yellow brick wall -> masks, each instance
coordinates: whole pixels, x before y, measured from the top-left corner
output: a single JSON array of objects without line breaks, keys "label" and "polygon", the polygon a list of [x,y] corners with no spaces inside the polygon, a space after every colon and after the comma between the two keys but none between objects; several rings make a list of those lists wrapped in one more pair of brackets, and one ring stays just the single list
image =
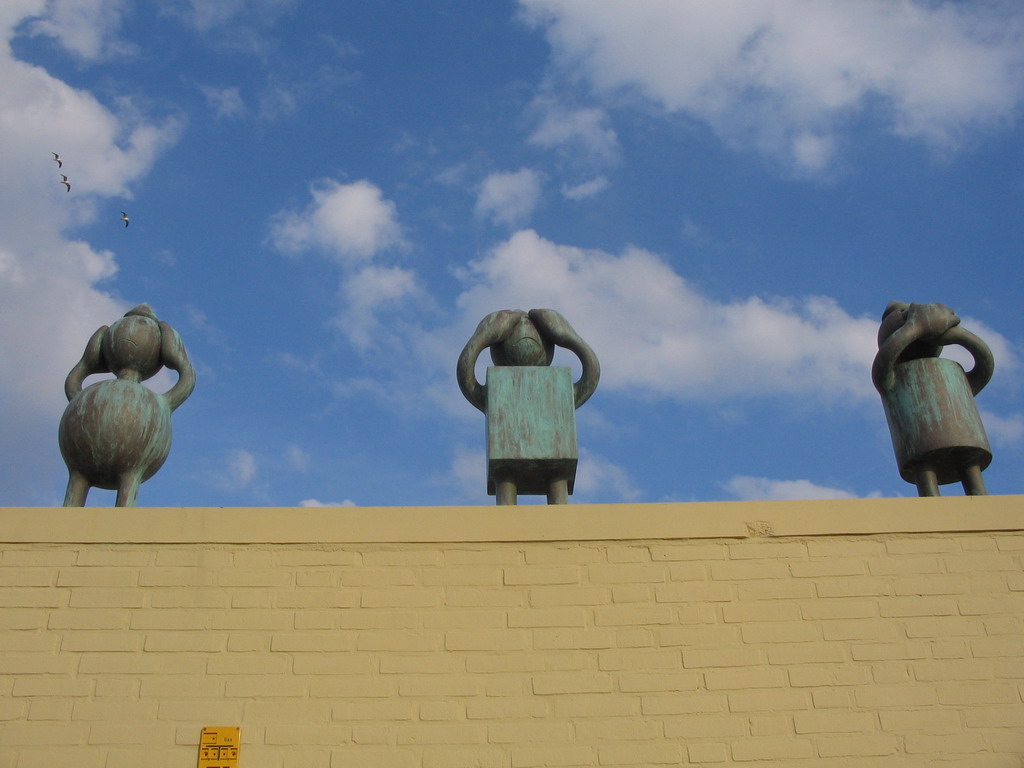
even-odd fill
[{"label": "yellow brick wall", "polygon": [[6,509],[0,516],[0,768],[141,768],[196,765],[200,728],[209,725],[242,726],[241,768],[632,766],[1024,766],[1024,496],[829,502],[420,509]]}]

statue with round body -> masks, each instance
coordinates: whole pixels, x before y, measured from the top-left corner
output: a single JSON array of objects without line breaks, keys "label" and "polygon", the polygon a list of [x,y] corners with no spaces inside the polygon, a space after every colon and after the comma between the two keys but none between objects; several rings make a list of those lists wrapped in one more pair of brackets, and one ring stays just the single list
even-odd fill
[{"label": "statue with round body", "polygon": [[[65,393],[69,402],[61,420],[58,432],[60,450],[70,473],[63,506],[84,506],[90,486],[117,491],[115,506],[135,506],[139,485],[157,472],[168,457],[172,440],[171,413],[194,391],[195,375],[180,336],[165,322],[159,321],[148,304],[140,304],[110,326],[102,326],[91,337],[80,360],[70,372],[65,383]],[[165,366],[178,372],[178,381],[165,393],[157,393],[141,384]],[[102,380],[83,388],[84,381],[90,374],[113,373],[115,378]]]}]

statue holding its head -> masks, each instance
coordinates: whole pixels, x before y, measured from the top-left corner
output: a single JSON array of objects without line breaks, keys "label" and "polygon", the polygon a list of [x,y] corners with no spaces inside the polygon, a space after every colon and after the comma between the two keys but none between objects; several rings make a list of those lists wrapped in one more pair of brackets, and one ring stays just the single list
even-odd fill
[{"label": "statue holding its head", "polygon": [[[904,480],[916,485],[920,496],[939,496],[938,485],[960,481],[967,495],[983,495],[987,493],[981,473],[992,460],[991,450],[974,398],[990,380],[994,370],[994,359],[988,346],[979,338],[961,327],[959,317],[948,307],[939,303],[919,304],[893,301],[886,307],[878,333],[878,351],[872,367],[873,382],[882,400],[900,473]],[[939,357],[944,346],[960,345],[972,355],[974,364],[969,372],[954,360]]]},{"label": "statue holding its head", "polygon": [[[549,504],[566,503],[573,489],[578,456],[574,411],[594,393],[600,376],[600,365],[592,349],[559,313],[550,309],[534,309],[527,312],[520,310],[502,310],[490,314],[482,320],[458,359],[456,374],[460,388],[468,401],[486,415],[488,462],[488,493],[496,496],[496,504],[517,504],[517,494],[546,494]],[[569,367],[551,367],[555,345],[575,352],[583,368],[579,380],[573,384]],[[485,385],[476,379],[475,366],[482,351],[489,347],[493,366],[488,368]]]},{"label": "statue holding its head", "polygon": [[[180,336],[165,322],[159,321],[148,304],[140,304],[110,326],[101,326],[90,338],[81,359],[70,372],[65,383],[65,393],[69,402],[59,425],[59,446],[70,474],[63,506],[83,506],[90,486],[117,491],[115,506],[135,506],[139,485],[157,472],[169,454],[172,436],[170,414],[194,391],[195,375]],[[178,380],[167,393],[159,394],[140,384],[156,374],[164,366],[177,372]],[[115,378],[102,380],[82,389],[85,378],[98,373],[113,373]]]}]

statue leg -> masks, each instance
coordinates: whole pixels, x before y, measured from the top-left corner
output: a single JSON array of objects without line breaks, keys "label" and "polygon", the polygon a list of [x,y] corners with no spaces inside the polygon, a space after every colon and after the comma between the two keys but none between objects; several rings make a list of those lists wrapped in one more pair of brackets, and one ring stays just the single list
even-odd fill
[{"label": "statue leg", "polygon": [[497,479],[496,484],[496,505],[517,505],[517,488],[515,482],[509,479]]},{"label": "statue leg", "polygon": [[966,495],[987,495],[987,490],[982,475],[981,468],[977,463],[964,468],[962,475],[962,484]]},{"label": "statue leg", "polygon": [[916,483],[919,496],[926,497],[941,496],[938,489],[937,476],[935,470],[927,467],[921,467],[916,472]]},{"label": "statue leg", "polygon": [[72,470],[69,475],[69,479],[66,490],[63,506],[67,507],[76,506],[84,506],[89,489],[89,484],[85,476]]},{"label": "statue leg", "polygon": [[547,495],[547,504],[568,504],[568,482],[566,478],[549,480]]},{"label": "statue leg", "polygon": [[116,496],[115,506],[122,507],[132,507],[136,506],[137,495],[140,482],[139,474],[134,474],[125,475],[120,478]]}]

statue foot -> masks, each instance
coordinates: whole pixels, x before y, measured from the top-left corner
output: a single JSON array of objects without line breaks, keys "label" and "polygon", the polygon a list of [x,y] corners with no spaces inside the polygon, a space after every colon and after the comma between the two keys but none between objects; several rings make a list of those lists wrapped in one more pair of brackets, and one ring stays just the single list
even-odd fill
[{"label": "statue foot", "polygon": [[507,480],[497,480],[496,485],[496,505],[517,505],[517,488],[514,481]]},{"label": "statue foot", "polygon": [[987,495],[987,490],[982,475],[980,466],[975,464],[965,468],[962,475],[962,485],[966,495]]},{"label": "statue foot", "polygon": [[85,506],[86,498],[90,487],[86,478],[82,475],[76,472],[70,472],[69,479],[63,504],[64,507],[81,506]]},{"label": "statue foot", "polygon": [[926,468],[922,468],[917,471],[916,477],[916,481],[919,497],[935,497],[940,496],[938,485],[936,472],[932,469]]}]

